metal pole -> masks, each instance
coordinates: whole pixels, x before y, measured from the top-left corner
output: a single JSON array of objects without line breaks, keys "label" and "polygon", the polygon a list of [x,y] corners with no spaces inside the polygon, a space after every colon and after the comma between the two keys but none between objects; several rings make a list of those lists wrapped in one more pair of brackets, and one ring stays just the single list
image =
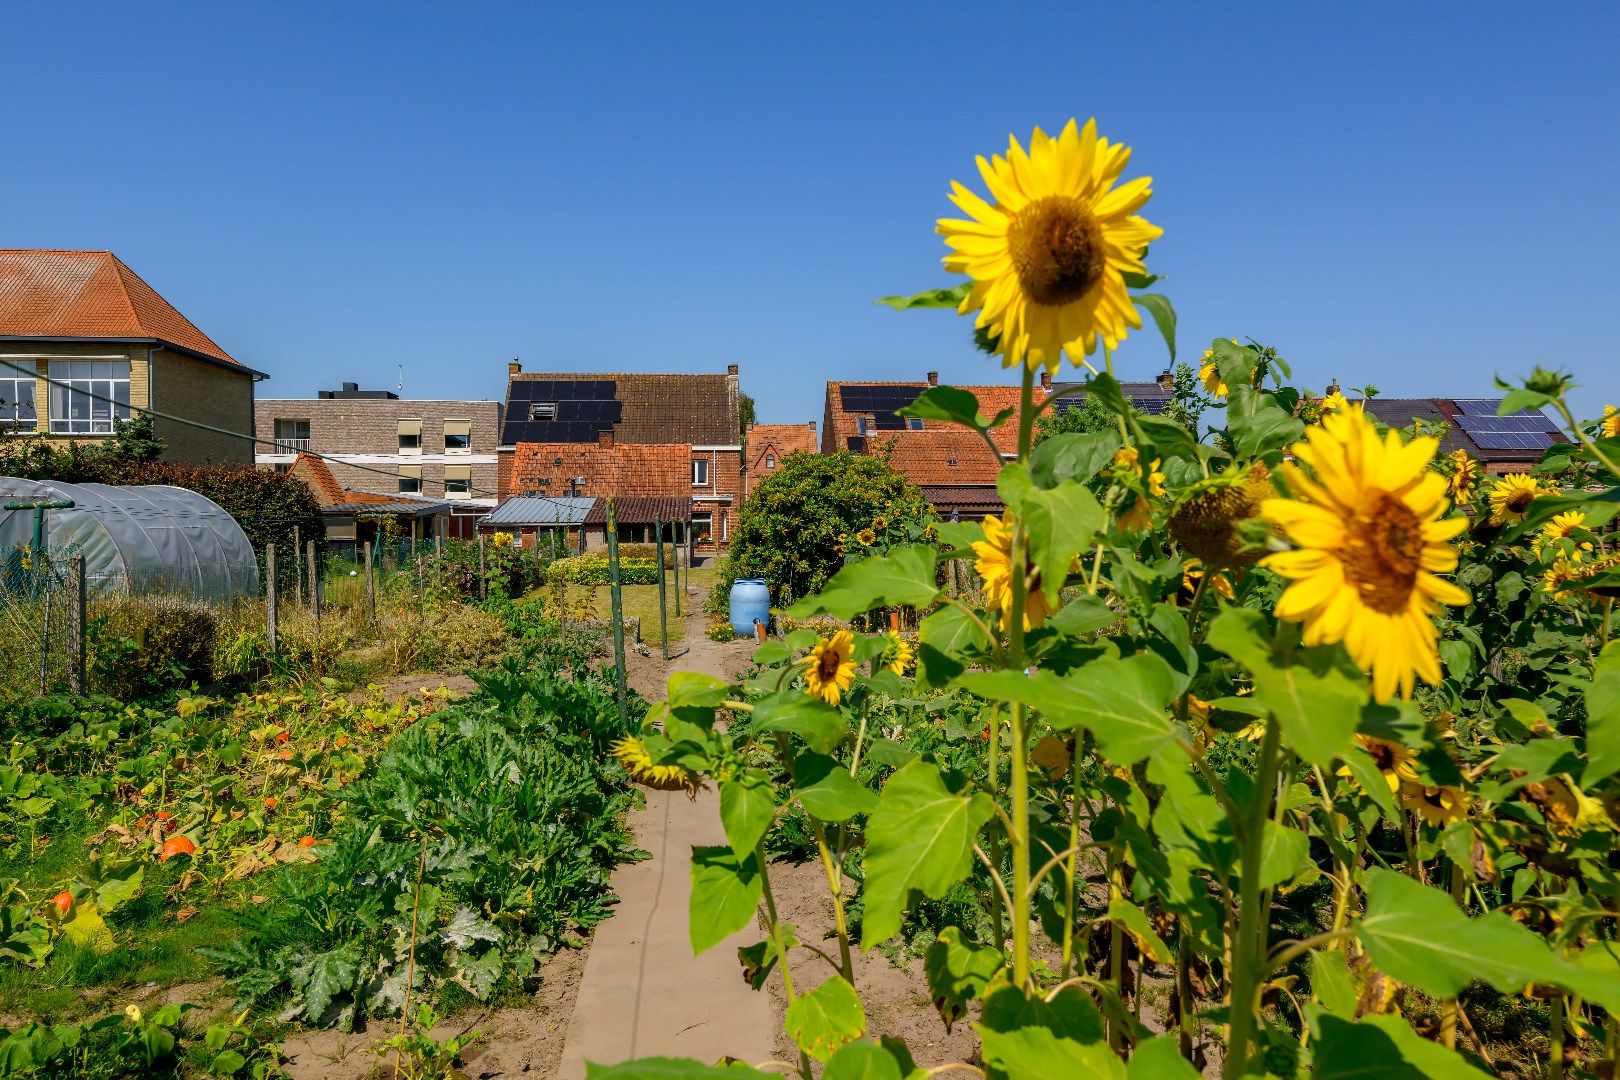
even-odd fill
[{"label": "metal pole", "polygon": [[293,545],[294,561],[295,603],[299,606],[303,606],[303,571],[302,558],[303,546],[301,536],[301,527],[294,525],[294,541]]},{"label": "metal pole", "polygon": [[374,573],[373,552],[373,545],[371,541],[366,541],[364,548],[364,560],[365,584],[368,622],[374,624],[376,620],[376,582]]},{"label": "metal pole", "polygon": [[667,609],[663,535],[662,530],[662,522],[655,516],[654,528],[656,535],[656,554],[659,578],[660,632],[664,660],[669,660],[669,638],[667,620]]},{"label": "metal pole", "polygon": [[86,694],[87,642],[86,578],[84,556],[74,555],[69,559],[68,594],[70,625],[70,636],[69,641],[71,690],[75,695]]},{"label": "metal pole", "polygon": [[276,550],[275,543],[266,543],[266,609],[268,650],[273,653],[278,649],[278,592]]},{"label": "metal pole", "polygon": [[321,617],[319,579],[319,568],[316,551],[316,543],[313,539],[307,542],[308,590],[310,607],[317,625]]},{"label": "metal pole", "polygon": [[478,560],[478,571],[480,595],[480,599],[487,599],[487,587],[485,553],[485,542],[484,533],[480,530],[477,534]]},{"label": "metal pole", "polygon": [[679,523],[672,523],[671,539],[672,568],[674,591],[674,613],[677,619],[682,617],[682,591],[679,542]]},{"label": "metal pole", "polygon": [[621,725],[628,726],[626,697],[627,693],[620,564],[618,550],[616,508],[613,500],[608,498],[605,509],[605,525],[609,559],[611,610],[615,665],[615,682],[617,706]]}]

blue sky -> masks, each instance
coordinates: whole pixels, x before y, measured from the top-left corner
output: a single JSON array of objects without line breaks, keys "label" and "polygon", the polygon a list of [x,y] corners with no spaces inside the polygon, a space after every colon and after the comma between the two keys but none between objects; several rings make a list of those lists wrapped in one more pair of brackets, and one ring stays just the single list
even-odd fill
[{"label": "blue sky", "polygon": [[[1000,379],[954,315],[876,308],[873,297],[947,284],[934,231],[951,178],[977,184],[972,157],[1004,148],[1008,134],[1096,115],[1104,133],[1136,148],[1130,174],[1155,177],[1148,217],[1167,231],[1150,260],[1180,310],[1182,358],[1194,359],[1213,335],[1252,337],[1280,348],[1305,386],[1375,384],[1387,395],[1486,395],[1494,373],[1523,373],[1535,361],[1576,371],[1587,412],[1620,395],[1616,285],[1620,17],[1612,5],[1093,5],[691,6],[583,12],[588,5],[7,5],[8,38],[40,60],[6,78],[7,167],[0,171],[0,246],[110,248],[242,361],[272,374],[260,396],[304,396],[344,380],[393,387],[403,364],[406,396],[500,397],[508,358],[532,370],[718,371],[736,361],[765,421],[819,420],[826,378]],[[1117,360],[1124,377],[1152,377],[1168,357],[1146,333],[1128,340]]]}]

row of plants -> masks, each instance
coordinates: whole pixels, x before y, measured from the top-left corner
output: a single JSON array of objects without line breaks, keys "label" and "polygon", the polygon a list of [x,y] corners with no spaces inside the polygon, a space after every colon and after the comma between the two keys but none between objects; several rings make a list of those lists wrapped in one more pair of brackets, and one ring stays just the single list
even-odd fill
[{"label": "row of plants", "polygon": [[[980,343],[1020,372],[1022,408],[986,418],[969,392],[931,387],[906,413],[979,431],[1016,424],[1018,456],[1000,470],[1004,515],[936,526],[937,538],[850,562],[786,614],[848,625],[887,608],[924,612],[915,642],[848,628],[800,628],[756,651],[757,670],[738,682],[682,675],[619,756],[650,783],[718,786],[725,844],[693,850],[691,942],[697,952],[762,921],[765,937],[739,953],[745,979],[779,980],[800,1076],[894,1078],[955,1069],[1015,1077],[1608,1075],[1620,1035],[1614,899],[1620,763],[1620,648],[1609,639],[1620,564],[1606,528],[1620,503],[1620,420],[1578,423],[1567,405],[1568,378],[1540,371],[1505,391],[1502,411],[1550,410],[1568,437],[1528,475],[1485,481],[1468,455],[1442,456],[1435,433],[1390,431],[1343,394],[1302,391],[1275,350],[1223,339],[1210,343],[1203,383],[1224,419],[1206,432],[1133,410],[1113,373],[1115,348],[1148,314],[1170,338],[1174,316],[1142,260],[1160,231],[1136,214],[1151,193],[1147,180],[1119,182],[1130,151],[1075,124],[979,163],[991,198],[953,187],[966,219],[941,221],[949,268],[972,279],[949,299],[976,318]],[[981,1047],[975,1062],[920,1062],[863,1005],[852,952],[893,943],[920,914],[929,926],[922,990],[948,1022],[972,1021]],[[834,938],[807,955],[771,893],[769,855],[812,846],[826,877]],[[1035,446],[1035,372],[1069,358],[1086,370],[1085,395],[1113,424],[1053,434]],[[595,1078],[770,1076],[752,1065],[659,1060],[592,1067]],[[956,595],[943,566],[971,561],[982,587]]]}]

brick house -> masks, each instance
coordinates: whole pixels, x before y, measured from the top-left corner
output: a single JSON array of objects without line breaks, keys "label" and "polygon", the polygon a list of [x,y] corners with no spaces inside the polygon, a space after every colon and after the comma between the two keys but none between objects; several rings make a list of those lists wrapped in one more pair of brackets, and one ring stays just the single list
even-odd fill
[{"label": "brick house", "polygon": [[401,399],[392,391],[359,389],[356,383],[345,383],[339,390],[321,391],[315,399],[260,399],[256,404],[254,430],[258,443],[257,463],[264,467],[288,468],[299,452],[310,451],[323,456],[337,481],[344,489],[382,495],[399,495],[441,500],[449,504],[448,536],[463,538],[473,536],[477,520],[495,507],[498,482],[497,455],[502,408],[497,401]]},{"label": "brick house", "polygon": [[449,527],[450,506],[447,502],[406,495],[389,495],[343,488],[324,459],[300,451],[287,470],[309,486],[322,515],[328,545],[349,546],[379,542],[382,534],[381,522],[391,518],[399,525],[395,535],[402,541],[418,541],[444,534]]},{"label": "brick house", "polygon": [[1544,413],[1523,410],[1502,418],[1496,415],[1502,398],[1470,399],[1426,398],[1411,399],[1375,397],[1361,400],[1367,412],[1389,427],[1405,428],[1420,420],[1430,424],[1447,426],[1439,447],[1442,454],[1462,449],[1481,461],[1486,474],[1526,473],[1552,445],[1570,441]]},{"label": "brick house", "polygon": [[730,365],[726,374],[646,374],[524,373],[516,361],[511,364],[500,447],[500,496],[527,495],[680,498],[690,504],[695,558],[704,559],[724,550],[735,527],[743,480],[738,366]]},{"label": "brick house", "polygon": [[789,454],[796,452],[816,453],[819,447],[815,421],[804,423],[778,425],[756,424],[749,426],[745,440],[746,450],[745,493],[757,482],[775,471]]},{"label": "brick house", "polygon": [[622,542],[642,542],[651,539],[655,512],[662,508],[658,520],[675,528],[665,535],[696,553],[714,553],[712,503],[697,511],[693,493],[692,461],[701,458],[688,443],[615,445],[611,431],[602,431],[596,443],[519,443],[513,454],[512,480],[523,494],[510,499],[596,500],[585,518],[588,550],[605,544],[605,500],[612,497],[619,506],[617,535]]},{"label": "brick house", "polygon": [[[148,410],[167,415],[154,417],[154,434],[165,443],[165,459],[184,463],[249,465],[253,460],[253,446],[245,436],[253,424],[254,383],[268,376],[236,360],[109,251],[0,249],[0,435],[39,435],[55,445],[105,440],[118,422]],[[166,417],[222,429],[214,432]]]}]

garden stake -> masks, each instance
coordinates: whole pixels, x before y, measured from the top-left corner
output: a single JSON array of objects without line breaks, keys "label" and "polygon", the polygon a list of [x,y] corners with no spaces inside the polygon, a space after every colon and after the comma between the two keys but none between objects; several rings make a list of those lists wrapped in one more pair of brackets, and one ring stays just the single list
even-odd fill
[{"label": "garden stake", "polygon": [[318,627],[321,618],[320,599],[319,565],[316,550],[316,543],[313,539],[307,542],[307,562],[309,579],[308,584],[311,611]]},{"label": "garden stake", "polygon": [[268,651],[274,655],[278,646],[278,600],[276,550],[275,544],[271,542],[266,544],[266,603],[267,639]]},{"label": "garden stake", "polygon": [[87,642],[85,558],[81,555],[74,555],[69,558],[68,582],[70,679],[70,688],[75,695],[86,694],[86,664]]},{"label": "garden stake", "polygon": [[376,582],[373,561],[373,545],[369,540],[364,547],[364,563],[367,612],[367,622],[374,625],[376,621]]},{"label": "garden stake", "polygon": [[303,572],[301,563],[303,547],[301,537],[301,527],[294,525],[293,552],[294,556],[293,571],[295,590],[295,605],[303,607],[302,580]]},{"label": "garden stake", "polygon": [[485,539],[484,534],[481,530],[477,535],[478,563],[478,571],[480,595],[480,599],[488,599],[485,557]]},{"label": "garden stake", "polygon": [[611,498],[606,501],[605,512],[605,527],[609,558],[611,613],[615,663],[615,685],[618,713],[621,725],[628,725],[623,617],[620,565],[618,550],[616,509],[615,501]]},{"label": "garden stake", "polygon": [[659,573],[659,581],[660,629],[663,657],[666,661],[670,658],[667,619],[666,590],[662,522],[655,515],[656,551]]},{"label": "garden stake", "polygon": [[680,553],[675,523],[672,523],[671,540],[671,554],[672,560],[671,567],[674,590],[674,613],[677,620],[682,616],[681,598],[682,588],[680,570]]}]

